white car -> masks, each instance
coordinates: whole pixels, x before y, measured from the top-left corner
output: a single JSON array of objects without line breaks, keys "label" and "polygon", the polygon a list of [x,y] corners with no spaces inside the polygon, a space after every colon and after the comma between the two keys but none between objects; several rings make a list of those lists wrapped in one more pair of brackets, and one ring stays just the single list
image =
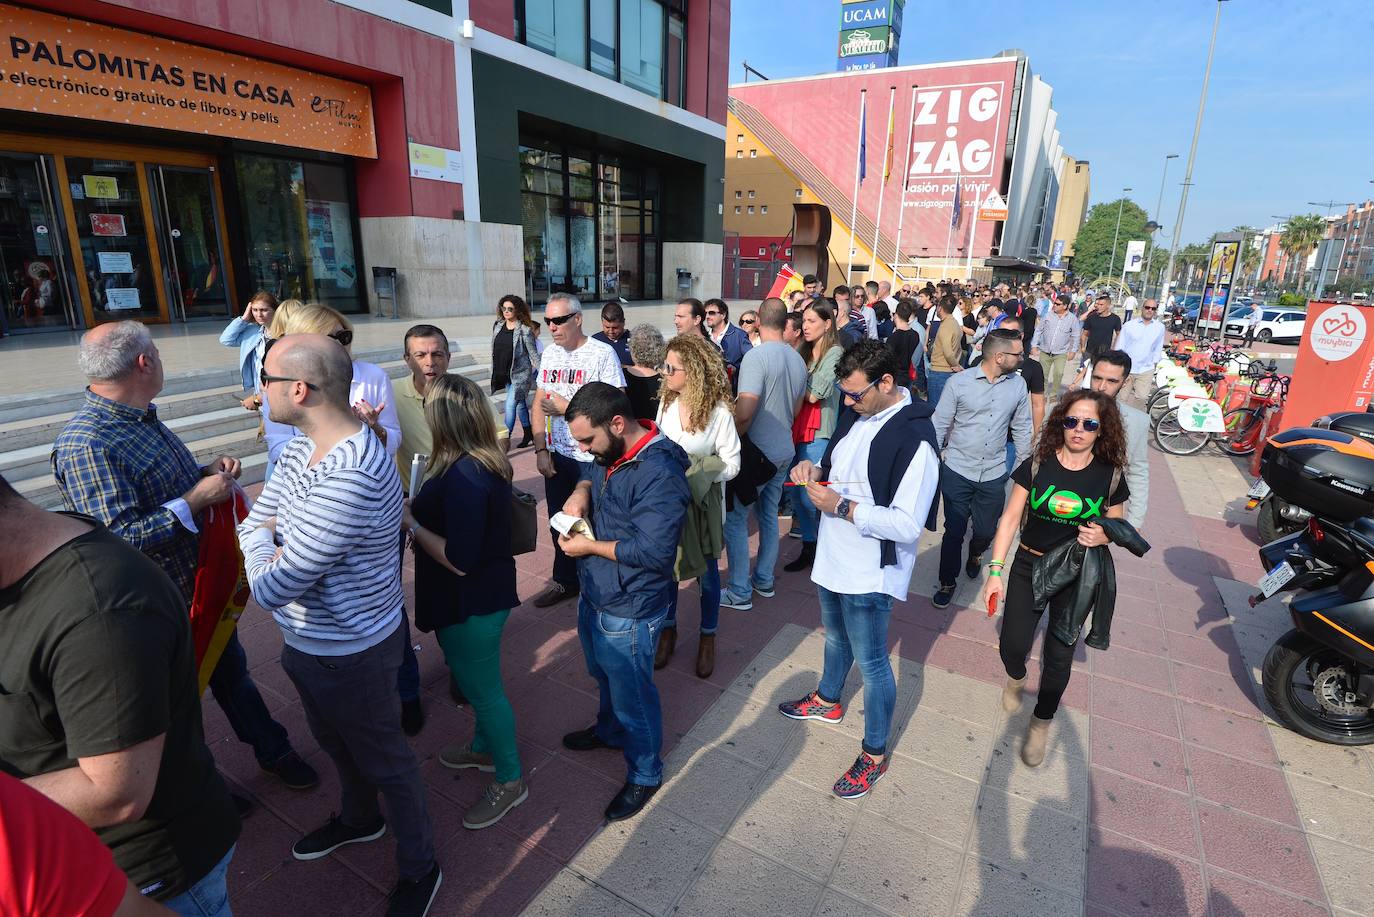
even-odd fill
[{"label": "white car", "polygon": [[[1260,342],[1281,341],[1290,341],[1295,342],[1300,339],[1304,330],[1307,315],[1305,310],[1294,308],[1264,308],[1252,339]],[[1225,335],[1229,337],[1245,337],[1250,324],[1248,314],[1240,317],[1229,317],[1225,326]]]}]

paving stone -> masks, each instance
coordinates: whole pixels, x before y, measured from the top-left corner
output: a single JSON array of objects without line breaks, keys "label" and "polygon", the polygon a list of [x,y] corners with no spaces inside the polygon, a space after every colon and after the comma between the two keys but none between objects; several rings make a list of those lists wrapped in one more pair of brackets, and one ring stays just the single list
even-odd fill
[{"label": "paving stone", "polygon": [[[1260,721],[1221,709],[1188,701],[1180,701],[1178,707],[1182,721],[1184,738],[1188,742],[1262,764],[1279,764],[1279,759],[1270,736],[1270,730]],[[1371,774],[1371,788],[1374,788],[1374,774]]]},{"label": "paving stone", "polygon": [[1332,905],[1350,912],[1364,915],[1374,913],[1374,874],[1369,867],[1370,852],[1366,850],[1314,835],[1310,840],[1313,854],[1320,865],[1325,887]]},{"label": "paving stone", "polygon": [[879,816],[904,828],[925,833],[962,849],[975,811],[979,787],[974,781],[904,758],[894,758],[883,778],[865,799],[864,810],[866,814]]},{"label": "paving stone", "polygon": [[981,782],[993,734],[992,729],[918,708],[892,750],[897,754],[916,759],[958,775]]},{"label": "paving stone", "polygon": [[657,914],[665,911],[696,878],[717,841],[716,836],[660,806],[627,821],[611,823],[590,840],[569,866],[578,873],[590,878],[616,896],[625,898],[647,911]]},{"label": "paving stone", "polygon": [[1143,917],[1158,915],[1204,917],[1207,913],[1206,889],[1199,864],[1123,836],[1096,829],[1090,835],[1087,856],[1087,900],[1091,914],[1095,904],[1110,908],[1112,913]]},{"label": "paving stone", "polygon": [[1321,835],[1369,850],[1374,854],[1374,822],[1369,817],[1370,808],[1368,800],[1361,795],[1305,778],[1294,776],[1289,780],[1303,829],[1311,834]]},{"label": "paving stone", "polygon": [[769,656],[760,656],[747,666],[731,684],[728,690],[746,696],[753,701],[768,706],[802,697],[816,689],[820,674],[821,659],[817,658],[804,665],[796,661],[796,657],[780,660]]},{"label": "paving stone", "polygon": [[874,908],[870,903],[862,902],[833,890],[827,890],[815,913],[815,917],[871,917],[875,912]]},{"label": "paving stone", "polygon": [[[1000,687],[934,666],[918,666],[921,675],[914,698],[914,710],[933,712],[987,727],[994,727],[1000,714]],[[899,678],[903,676],[908,668],[916,664],[903,662]]]},{"label": "paving stone", "polygon": [[1185,758],[1181,742],[1109,720],[1094,722],[1091,739],[1092,765],[1104,767],[1181,792],[1189,791]]},{"label": "paving stone", "polygon": [[1171,659],[1199,667],[1222,672],[1232,672],[1245,669],[1245,663],[1232,628],[1216,628],[1203,635],[1188,635],[1171,631],[1167,632],[1168,652]]},{"label": "paving stone", "polygon": [[[945,845],[927,835],[894,827],[871,816],[863,816],[850,834],[831,879],[833,887],[860,900],[893,913],[916,915],[943,915],[948,913],[955,899],[962,856],[958,848]],[[900,851],[899,857],[893,858],[890,851]]]},{"label": "paving stone", "polygon": [[1075,895],[1032,882],[1022,871],[1007,868],[970,857],[965,863],[959,897],[956,903],[954,913],[965,917],[1044,917],[1048,915],[1067,915],[1080,913],[1083,907],[1082,900]]},{"label": "paving stone", "polygon": [[1093,654],[1092,671],[1094,676],[1101,676],[1123,681],[1161,692],[1170,692],[1172,688],[1168,660],[1161,656],[1139,652],[1123,647],[1113,646],[1108,652]]},{"label": "paving stone", "polygon": [[1180,736],[1175,702],[1172,697],[1133,686],[1104,679],[1091,679],[1092,696],[1091,709],[1094,718],[1104,717],[1172,737]]},{"label": "paving stone", "polygon": [[1091,823],[1096,828],[1105,829],[1193,859],[1199,859],[1199,847],[1194,825],[1191,801],[1186,794],[1173,792],[1158,786],[1093,767],[1091,778]]},{"label": "paving stone", "polygon": [[1086,823],[1047,806],[1033,803],[987,786],[981,795],[976,816],[975,830],[968,852],[982,860],[1028,875],[1031,879],[1074,895],[1083,886]]},{"label": "paving stone", "polygon": [[1269,726],[1268,730],[1284,768],[1291,773],[1346,790],[1374,797],[1374,768],[1371,764],[1371,751],[1366,747],[1345,747],[1312,741],[1281,726]]},{"label": "paving stone", "polygon": [[789,778],[821,792],[829,793],[838,777],[852,764],[861,749],[859,740],[840,728],[814,721],[794,722],[793,736],[769,771],[769,778],[780,776]]},{"label": "paving stone", "polygon": [[[1051,722],[1047,742],[1048,755],[1063,754],[1086,762],[1089,756],[1089,739],[1091,716],[1081,711],[1061,707]],[[995,747],[1014,756],[1018,756],[1033,713],[1033,703],[1028,699],[1015,714],[1004,714],[999,726]]]},{"label": "paving stone", "polygon": [[764,706],[753,702],[745,696],[732,692],[725,692],[701,717],[686,737],[704,745],[719,745],[739,757],[756,764],[765,765],[771,764],[794,733],[799,723],[782,716],[774,706]]},{"label": "paving stone", "polygon": [[1309,853],[1308,836],[1294,829],[1200,802],[1198,808],[1205,856],[1210,865],[1309,897],[1322,895],[1321,883]]},{"label": "paving stone", "polygon": [[728,840],[724,840],[716,849],[695,882],[688,890],[673,912],[676,917],[724,917],[730,915],[753,917],[763,914],[808,914],[821,897],[824,888],[818,883]]},{"label": "paving stone", "polygon": [[860,808],[855,802],[839,799],[829,792],[823,792],[785,778],[780,778],[762,788],[742,810],[726,836],[818,881],[824,881],[829,875]]},{"label": "paving stone", "polygon": [[823,651],[824,641],[823,632],[802,627],[796,624],[786,623],[762,649],[762,653],[775,659],[791,659],[795,653],[814,654]]},{"label": "paving stone", "polygon": [[1196,747],[1189,747],[1187,751],[1195,795],[1201,798],[1251,814],[1292,825],[1298,825],[1297,814],[1283,770],[1251,763]]},{"label": "paving stone", "polygon": [[1214,917],[1313,917],[1320,917],[1329,913],[1325,907],[1315,902],[1301,899],[1216,869],[1209,869],[1207,873],[1208,887],[1208,897]]},{"label": "paving stone", "polygon": [[549,882],[524,911],[524,917],[640,917],[648,914],[627,900],[616,896],[589,879],[571,870],[564,868]]},{"label": "paving stone", "polygon": [[[1224,673],[1207,670],[1175,662],[1171,664],[1175,687],[1180,698],[1209,704],[1250,716],[1257,717],[1263,715],[1255,701],[1252,684],[1248,678],[1230,672]],[[1243,677],[1244,685],[1237,683]]]},{"label": "paving stone", "polygon": [[1020,744],[1019,739],[1014,746],[999,742],[994,746],[985,782],[987,786],[1055,809],[1081,820],[1087,818],[1089,794],[1083,790],[1088,784],[1088,765],[1085,757],[1077,757],[1058,751],[1051,751],[1038,768],[1028,768],[1019,757]]}]

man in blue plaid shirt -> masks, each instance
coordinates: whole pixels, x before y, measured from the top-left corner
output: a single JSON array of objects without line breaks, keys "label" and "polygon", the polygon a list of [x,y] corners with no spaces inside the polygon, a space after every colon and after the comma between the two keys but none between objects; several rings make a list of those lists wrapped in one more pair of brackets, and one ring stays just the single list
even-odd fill
[{"label": "man in blue plaid shirt", "polygon": [[[79,364],[89,381],[85,403],[56,439],[51,459],[54,477],[68,509],[93,517],[158,563],[179,587],[189,606],[193,591],[199,552],[198,517],[205,508],[228,500],[240,471],[240,460],[225,455],[201,468],[190,451],[159,419],[152,402],[165,383],[160,355],[144,325],[126,321],[99,325],[82,336]],[[210,680],[210,688],[238,738],[252,746],[260,766],[294,789],[308,789],[318,784],[318,774],[293,751],[286,730],[272,718],[249,673],[246,655],[235,632]]]}]

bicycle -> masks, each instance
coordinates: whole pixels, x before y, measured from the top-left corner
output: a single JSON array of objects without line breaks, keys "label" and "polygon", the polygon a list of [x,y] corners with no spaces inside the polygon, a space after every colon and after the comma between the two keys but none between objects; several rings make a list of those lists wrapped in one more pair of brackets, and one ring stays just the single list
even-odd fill
[{"label": "bicycle", "polygon": [[[1282,405],[1288,389],[1288,378],[1271,374],[1263,377],[1247,392],[1247,404],[1226,410],[1223,416],[1223,432],[1209,432],[1187,429],[1181,421],[1181,412],[1186,409],[1186,402],[1162,415],[1153,430],[1154,441],[1162,451],[1179,456],[1195,454],[1213,442],[1226,454],[1241,456],[1253,453],[1258,446],[1267,412]],[[1208,398],[1215,401],[1217,392],[1223,377],[1208,373],[1208,382],[1213,386]],[[1255,391],[1263,381],[1268,383],[1263,392]]]}]

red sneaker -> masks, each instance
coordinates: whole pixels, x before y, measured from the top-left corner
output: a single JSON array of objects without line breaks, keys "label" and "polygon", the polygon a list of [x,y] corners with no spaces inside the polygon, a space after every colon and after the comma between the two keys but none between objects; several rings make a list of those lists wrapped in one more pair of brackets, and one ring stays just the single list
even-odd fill
[{"label": "red sneaker", "polygon": [[880,764],[865,752],[861,752],[852,766],[834,783],[833,790],[836,796],[846,799],[857,799],[867,794],[872,787],[885,774],[888,767],[889,758],[885,756]]},{"label": "red sneaker", "polygon": [[799,720],[815,719],[836,724],[842,722],[844,714],[843,706],[838,703],[829,706],[819,699],[817,693],[813,692],[802,699],[794,702],[785,702],[778,705],[779,712],[786,717]]}]

